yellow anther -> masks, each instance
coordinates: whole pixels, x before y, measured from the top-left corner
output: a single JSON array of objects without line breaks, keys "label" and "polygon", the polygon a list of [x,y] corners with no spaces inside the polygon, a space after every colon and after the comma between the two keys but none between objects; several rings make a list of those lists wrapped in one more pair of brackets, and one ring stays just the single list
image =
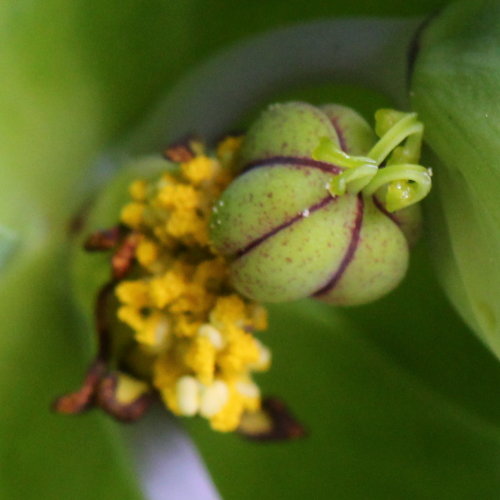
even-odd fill
[{"label": "yellow anther", "polygon": [[202,387],[200,405],[200,415],[206,418],[210,418],[212,417],[222,410],[228,401],[229,397],[229,389],[226,383],[221,380],[215,380],[211,385]]},{"label": "yellow anther", "polygon": [[245,322],[245,304],[239,296],[234,294],[229,296],[219,298],[210,316],[211,321],[217,328],[222,327],[222,328],[233,325],[239,325]]},{"label": "yellow anther", "polygon": [[157,196],[157,199],[161,206],[170,209],[175,209],[185,211],[189,211],[197,207],[200,201],[199,196],[195,189],[192,186],[183,184],[169,184],[162,188],[161,188]]},{"label": "yellow anther", "polygon": [[203,242],[208,240],[207,236],[206,225],[204,222],[195,212],[187,211],[174,211],[168,221],[166,227],[168,234],[175,238],[182,238],[190,235],[193,238],[203,238]]},{"label": "yellow anther", "polygon": [[208,385],[212,383],[214,378],[216,355],[216,350],[208,338],[200,336],[196,336],[190,344],[185,355],[183,360],[187,367],[191,369],[195,374],[198,380],[203,384]]},{"label": "yellow anther", "polygon": [[250,327],[258,331],[262,331],[268,329],[268,317],[267,310],[259,304],[253,303],[248,306],[249,316],[251,323]]},{"label": "yellow anther", "polygon": [[118,402],[122,404],[127,404],[131,403],[141,396],[149,391],[149,385],[144,382],[121,372],[118,376],[116,392],[115,393],[115,397]]},{"label": "yellow anther", "polygon": [[130,195],[134,201],[139,202],[145,202],[147,197],[147,189],[148,183],[144,180],[136,180],[130,185],[129,190]]},{"label": "yellow anther", "polygon": [[259,341],[260,340],[255,339],[256,344],[259,352],[258,360],[251,364],[251,369],[258,371],[265,371],[269,369],[271,362],[272,355],[270,350]]},{"label": "yellow anther", "polygon": [[238,373],[243,372],[250,367],[248,366],[258,363],[260,356],[260,350],[254,338],[251,334],[241,331],[237,337],[235,336],[232,340],[222,352],[219,358],[219,366],[224,370],[230,373]]},{"label": "yellow anther", "polygon": [[239,380],[235,385],[237,391],[242,395],[247,398],[252,399],[256,399],[260,398],[260,391],[257,385],[251,381],[247,381]]},{"label": "yellow anther", "polygon": [[215,348],[215,349],[219,350],[223,348],[225,344],[224,340],[222,336],[221,332],[211,325],[209,324],[203,324],[198,330],[198,334],[199,336],[207,338]]},{"label": "yellow anther", "polygon": [[193,281],[202,285],[208,289],[212,289],[216,290],[220,288],[221,282],[228,279],[228,267],[226,262],[221,258],[203,261],[197,268],[194,276]]},{"label": "yellow anther", "polygon": [[243,141],[243,137],[228,137],[220,142],[217,148],[216,154],[223,166],[226,167],[231,166],[234,160],[236,154],[239,150]]},{"label": "yellow anther", "polygon": [[183,315],[175,317],[174,330],[175,334],[180,337],[194,337],[202,323],[198,321],[194,320],[190,318],[186,315]]},{"label": "yellow anther", "polygon": [[179,378],[176,384],[177,406],[181,415],[188,416],[193,416],[198,412],[200,404],[200,386],[194,377],[190,376],[184,376]]},{"label": "yellow anther", "polygon": [[140,343],[158,350],[166,348],[171,340],[171,326],[167,315],[156,311],[143,321],[141,327],[137,328],[135,338]]},{"label": "yellow anther", "polygon": [[124,206],[121,212],[120,218],[121,222],[131,228],[136,229],[140,227],[143,222],[144,218],[143,219],[145,207],[142,203],[133,202]]},{"label": "yellow anther", "polygon": [[174,387],[177,380],[179,378],[186,373],[185,367],[175,359],[174,352],[173,350],[168,350],[163,352],[157,357],[154,368],[155,377],[154,378],[154,383],[159,389],[165,388]]},{"label": "yellow anther", "polygon": [[187,313],[196,314],[205,313],[211,309],[215,300],[215,296],[207,291],[206,289],[197,284],[190,283],[186,285],[183,295],[176,300],[175,303],[171,305],[170,310],[171,313]]},{"label": "yellow anther", "polygon": [[192,160],[181,165],[181,170],[184,177],[196,186],[212,178],[214,173],[217,168],[217,164],[215,160],[206,156],[197,156]]},{"label": "yellow anther", "polygon": [[210,419],[211,427],[215,430],[222,432],[229,432],[235,430],[238,426],[244,410],[243,400],[243,396],[236,396],[233,390],[228,401],[221,410]]},{"label": "yellow anther", "polygon": [[117,285],[115,291],[116,295],[120,301],[125,304],[140,308],[149,306],[151,302],[148,283],[144,281],[139,280],[137,281],[123,281]]},{"label": "yellow anther", "polygon": [[226,432],[235,430],[239,424],[244,410],[255,411],[260,408],[260,399],[258,396],[250,397],[244,394],[237,389],[238,382],[229,385],[229,389],[230,393],[228,401],[220,411],[209,420],[212,428],[219,431]]},{"label": "yellow anther", "polygon": [[162,308],[164,307],[179,297],[184,291],[186,284],[182,275],[174,271],[168,271],[163,275],[152,279],[149,285],[149,288],[151,299],[155,307]]},{"label": "yellow anther", "polygon": [[139,308],[132,306],[120,306],[117,312],[117,316],[121,321],[125,323],[133,329],[137,331],[142,329],[144,325],[144,319],[140,312]]},{"label": "yellow anther", "polygon": [[140,242],[136,250],[136,257],[138,261],[142,266],[146,267],[152,265],[158,258],[160,253],[160,249],[158,244],[149,239],[144,238]]}]

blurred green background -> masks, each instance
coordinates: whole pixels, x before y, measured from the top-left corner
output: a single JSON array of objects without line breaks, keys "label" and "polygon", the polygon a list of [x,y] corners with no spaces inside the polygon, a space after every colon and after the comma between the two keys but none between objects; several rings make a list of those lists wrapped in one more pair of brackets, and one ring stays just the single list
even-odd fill
[{"label": "blurred green background", "polygon": [[[140,123],[164,93],[201,61],[223,47],[252,34],[298,22],[338,16],[409,16],[433,13],[445,3],[431,0],[404,3],[394,0],[381,2],[297,1],[238,2],[182,0],[141,2],[137,0],[6,0],[0,4],[0,254],[6,256],[0,263],[0,490],[1,499],[116,499],[141,498],[140,488],[118,426],[95,412],[75,419],[54,415],[48,410],[53,397],[78,386],[93,349],[93,334],[72,297],[69,223],[88,195],[86,175],[99,155]],[[270,331],[262,339],[273,347],[274,368],[260,380],[265,391],[282,396],[311,431],[308,439],[293,443],[260,445],[211,432],[204,422],[186,422],[224,499],[266,498],[409,499],[496,499],[500,491],[500,367],[446,303],[423,243],[416,251],[410,274],[401,289],[377,304],[341,312],[311,302],[272,307]],[[366,91],[327,85],[318,92],[297,88],[288,95],[337,100],[360,107],[367,116],[385,99]]]}]

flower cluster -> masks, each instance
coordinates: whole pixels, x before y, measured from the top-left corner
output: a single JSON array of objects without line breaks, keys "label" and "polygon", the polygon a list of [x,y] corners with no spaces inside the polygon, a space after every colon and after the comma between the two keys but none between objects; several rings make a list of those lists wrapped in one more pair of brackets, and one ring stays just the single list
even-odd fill
[{"label": "flower cluster", "polygon": [[224,259],[214,253],[210,247],[207,230],[213,204],[231,179],[229,168],[222,165],[231,159],[231,151],[239,143],[233,139],[228,139],[219,146],[217,157],[211,158],[201,152],[181,164],[178,169],[164,174],[153,181],[137,180],[129,187],[132,201],[123,208],[120,221],[139,236],[135,252],[137,263],[136,278],[119,282],[115,291],[119,301],[118,318],[132,328],[139,352],[136,357],[147,357],[151,380],[168,408],[175,414],[189,416],[198,414],[208,419],[215,430],[228,431],[236,429],[245,410],[258,410],[260,402],[259,388],[252,380],[252,372],[266,370],[270,363],[270,352],[250,332],[266,329],[267,320],[265,308],[234,292],[230,285],[228,267]]},{"label": "flower cluster", "polygon": [[[177,416],[201,416],[208,419],[214,430],[231,431],[245,427],[246,416],[277,411],[264,400],[262,412],[260,390],[253,380],[253,373],[268,370],[271,353],[252,333],[267,329],[267,311],[259,304],[237,293],[231,283],[228,262],[210,245],[209,224],[215,203],[234,176],[233,161],[242,141],[238,138],[229,137],[220,143],[215,155],[207,155],[202,143],[195,141],[169,148],[166,153],[169,161],[162,162],[162,172],[152,179],[136,179],[129,187],[131,201],[122,208],[119,226],[92,234],[85,246],[87,250],[113,250],[111,261],[112,279],[101,288],[96,299],[95,318],[100,347],[80,389],[57,400],[54,408],[61,413],[80,413],[96,405],[122,421],[133,421],[140,417],[150,405],[153,393],[159,393],[166,407]],[[291,433],[297,434],[293,425],[287,425]],[[273,431],[265,424],[265,432]]]}]

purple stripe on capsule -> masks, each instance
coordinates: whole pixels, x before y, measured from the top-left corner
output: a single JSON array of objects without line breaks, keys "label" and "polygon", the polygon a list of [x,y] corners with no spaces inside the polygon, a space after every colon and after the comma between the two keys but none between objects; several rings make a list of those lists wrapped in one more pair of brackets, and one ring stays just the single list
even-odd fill
[{"label": "purple stripe on capsule", "polygon": [[385,206],[380,202],[376,196],[372,197],[374,204],[378,210],[394,222],[398,227],[400,226],[400,222],[397,217],[396,214],[390,212],[386,210]]},{"label": "purple stripe on capsule", "polygon": [[331,163],[312,159],[312,158],[288,156],[273,156],[265,159],[257,160],[250,162],[245,166],[244,171],[245,173],[250,170],[261,167],[285,166],[308,167],[313,168],[332,174],[339,174],[344,171],[342,168]]},{"label": "purple stripe on capsule", "polygon": [[238,251],[235,255],[236,259],[242,257],[258,246],[263,243],[269,238],[273,236],[297,222],[312,215],[315,212],[323,208],[336,201],[337,197],[329,195],[322,199],[322,200],[308,208],[286,221],[272,229],[258,238],[252,241],[243,248]]},{"label": "purple stripe on capsule", "polygon": [[326,294],[333,290],[342,277],[348,266],[354,257],[357,248],[360,240],[360,235],[362,226],[364,207],[364,203],[361,195],[358,195],[357,200],[357,207],[354,225],[351,231],[351,238],[349,244],[340,264],[329,280],[323,287],[313,294],[314,297],[318,297],[324,294]]}]

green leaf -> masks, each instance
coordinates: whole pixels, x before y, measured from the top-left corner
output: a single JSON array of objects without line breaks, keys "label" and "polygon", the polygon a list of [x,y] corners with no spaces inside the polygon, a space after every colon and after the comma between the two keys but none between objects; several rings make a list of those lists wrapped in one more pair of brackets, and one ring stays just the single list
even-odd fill
[{"label": "green leaf", "polygon": [[62,269],[68,266],[64,248],[59,241],[54,240],[52,245],[21,265],[3,281],[0,291],[2,340],[0,352],[0,391],[2,402],[0,409],[0,498],[45,499],[63,498],[82,499],[138,499],[142,498],[132,474],[116,429],[102,416],[97,415],[69,418],[51,413],[50,406],[55,397],[78,385],[85,368],[81,358],[90,356],[87,340],[82,346],[82,321],[68,294],[68,281]]},{"label": "green leaf", "polygon": [[[3,77],[0,82],[0,161],[2,165],[2,180],[0,184],[0,332],[0,464],[0,498],[137,499],[141,495],[116,427],[103,417],[96,415],[73,418],[52,415],[50,405],[55,397],[78,386],[85,369],[83,359],[89,360],[92,331],[85,328],[69,293],[68,226],[97,180],[85,176],[98,152],[143,114],[163,86],[180,72],[184,54],[189,48],[191,3],[139,2],[49,0],[42,2],[9,1],[0,4],[0,66]],[[179,45],[175,51],[169,52],[164,47]]]},{"label": "green leaf", "polygon": [[425,125],[426,140],[437,157],[434,161],[435,201],[429,207],[427,217],[431,228],[436,258],[436,266],[446,290],[462,315],[496,355],[500,356],[500,272],[498,262],[500,251],[500,205],[498,201],[498,187],[500,183],[500,148],[498,138],[500,130],[500,5],[496,1],[485,0],[478,2],[460,2],[449,7],[429,25],[421,38],[412,80],[412,102]]},{"label": "green leaf", "polygon": [[[0,108],[2,112],[0,123],[2,171],[2,195],[0,199],[0,223],[21,230],[31,245],[50,235],[54,226],[58,230],[87,195],[88,182],[83,175],[98,152],[141,117],[162,88],[179,74],[185,54],[189,50],[191,33],[189,19],[194,3],[152,1],[146,7],[136,0],[121,2],[47,0],[43,2],[20,2],[9,0],[0,5],[0,64],[5,77],[0,80]],[[176,51],[164,51],[169,46],[176,46]]]}]

